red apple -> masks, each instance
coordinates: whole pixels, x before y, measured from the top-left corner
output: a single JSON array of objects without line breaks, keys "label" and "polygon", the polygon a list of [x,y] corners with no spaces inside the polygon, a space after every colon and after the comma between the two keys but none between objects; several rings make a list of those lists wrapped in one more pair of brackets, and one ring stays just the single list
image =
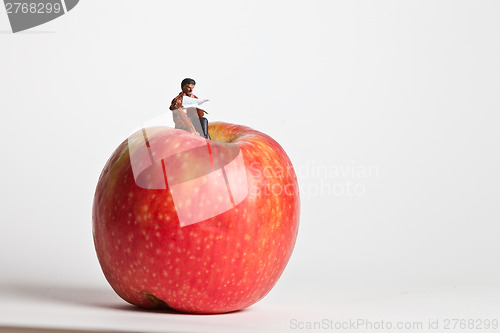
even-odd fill
[{"label": "red apple", "polygon": [[222,313],[246,308],[263,298],[277,282],[290,258],[297,236],[300,206],[297,179],[290,160],[280,145],[269,136],[248,127],[219,122],[210,124],[211,141],[184,131],[163,127],[148,128],[138,131],[121,144],[110,157],[98,181],[93,206],[93,232],[95,247],[104,275],[114,290],[125,300],[140,307],[153,308],[169,307],[179,311],[194,313]]}]

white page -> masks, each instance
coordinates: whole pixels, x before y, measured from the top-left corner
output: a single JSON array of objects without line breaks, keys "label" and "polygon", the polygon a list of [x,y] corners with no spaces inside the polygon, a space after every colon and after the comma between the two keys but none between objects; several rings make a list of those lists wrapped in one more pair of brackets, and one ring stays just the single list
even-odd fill
[{"label": "white page", "polygon": [[207,99],[198,99],[185,96],[183,96],[182,105],[182,107],[187,108],[192,108],[190,107],[196,108],[200,108],[201,110],[201,105],[209,100]]}]

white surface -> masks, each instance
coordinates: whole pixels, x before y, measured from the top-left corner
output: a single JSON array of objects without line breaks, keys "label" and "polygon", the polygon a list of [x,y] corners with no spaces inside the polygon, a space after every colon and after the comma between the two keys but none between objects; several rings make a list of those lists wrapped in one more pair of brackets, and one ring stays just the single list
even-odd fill
[{"label": "white surface", "polygon": [[[2,162],[0,173],[0,325],[156,331],[292,330],[290,320],[352,319],[361,318],[398,321],[456,318],[471,319],[499,316],[500,193],[499,111],[500,105],[500,1],[265,1],[261,2],[195,1],[189,3],[165,1],[82,0],[69,14],[25,33],[10,34],[6,13],[0,9],[0,123]],[[220,120],[247,125],[273,136],[287,151],[298,172],[302,198],[301,226],[295,252],[280,282],[268,297],[246,311],[222,316],[195,316],[136,312],[115,296],[101,274],[94,251],[91,234],[91,204],[97,179],[110,153],[139,125],[166,112],[184,77],[196,79],[195,95],[211,97],[210,121]],[[183,39],[195,41],[202,52],[182,51]],[[236,110],[230,106],[242,100],[249,102]],[[190,13],[188,21],[181,16],[187,7]],[[328,99],[329,107],[316,101]]]},{"label": "white surface", "polygon": [[[344,325],[345,331],[382,331],[377,325],[396,328],[400,325],[411,325],[398,331],[446,332],[461,331],[447,329],[453,327],[455,319],[470,320],[498,319],[500,290],[497,285],[434,285],[428,288],[409,290],[377,286],[377,290],[369,290],[362,287],[355,292],[332,286],[318,286],[314,288],[306,283],[301,287],[291,285],[285,286],[291,295],[283,297],[285,287],[281,286],[281,292],[273,292],[266,299],[243,311],[218,315],[193,315],[164,312],[160,313],[141,310],[122,301],[110,288],[66,285],[20,284],[5,284],[1,295],[0,310],[2,314],[0,327],[32,327],[58,329],[107,330],[131,332],[279,332],[302,331],[312,331],[305,325],[328,325],[316,331],[339,331],[335,325]],[[429,327],[430,323],[437,323],[437,327]],[[476,330],[481,331],[499,331],[495,330]]]}]

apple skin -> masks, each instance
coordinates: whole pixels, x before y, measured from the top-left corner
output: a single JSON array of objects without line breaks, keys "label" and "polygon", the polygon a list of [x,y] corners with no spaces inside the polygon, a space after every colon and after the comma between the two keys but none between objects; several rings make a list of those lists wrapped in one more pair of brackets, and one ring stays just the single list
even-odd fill
[{"label": "apple skin", "polygon": [[[96,188],[93,207],[93,235],[96,252],[105,277],[117,294],[129,303],[145,308],[167,308],[190,313],[222,313],[243,309],[262,299],[273,287],[281,275],[293,251],[298,231],[300,209],[299,188],[292,164],[282,147],[270,137],[245,126],[216,122],[209,125],[213,159],[224,157],[226,143],[239,147],[244,163],[243,183],[245,198],[226,211],[196,223],[181,226],[172,194],[169,188],[150,189],[139,186],[133,171],[131,152],[136,138],[142,137],[141,130],[123,142],[114,152],[103,169]],[[159,127],[148,129],[148,140],[155,143],[156,150],[153,154],[157,160],[172,154],[172,147],[195,145],[208,140],[181,130]],[[182,194],[185,198],[176,199],[203,205],[203,201],[210,201],[206,206],[214,207],[213,198],[192,190]],[[182,176],[190,173],[196,165],[207,164],[193,153],[187,164],[176,167],[174,171]],[[185,178],[193,179],[196,175]]]}]

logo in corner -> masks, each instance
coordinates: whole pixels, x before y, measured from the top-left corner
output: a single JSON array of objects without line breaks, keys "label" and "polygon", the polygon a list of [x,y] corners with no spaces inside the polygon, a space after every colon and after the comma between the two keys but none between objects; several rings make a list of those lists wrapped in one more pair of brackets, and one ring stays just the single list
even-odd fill
[{"label": "logo in corner", "polygon": [[4,0],[5,7],[13,33],[25,30],[44,24],[67,13],[76,6],[79,0]]}]

